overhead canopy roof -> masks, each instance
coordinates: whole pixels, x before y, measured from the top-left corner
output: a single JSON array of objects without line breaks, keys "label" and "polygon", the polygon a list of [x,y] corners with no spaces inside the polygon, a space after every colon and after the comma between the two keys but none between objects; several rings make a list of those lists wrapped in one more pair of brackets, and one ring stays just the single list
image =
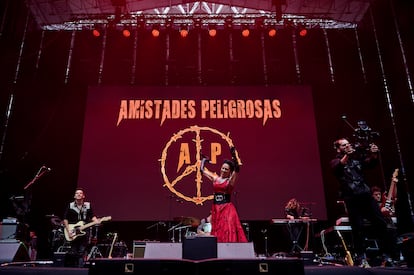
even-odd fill
[{"label": "overhead canopy roof", "polygon": [[175,16],[203,16],[207,18],[228,15],[239,17],[246,16],[264,16],[280,23],[284,20],[298,20],[305,23],[316,24],[318,21],[321,27],[332,28],[345,28],[354,27],[360,22],[367,11],[372,0],[244,0],[234,0],[194,1],[162,0],[153,1],[147,0],[27,0],[27,4],[37,23],[42,29],[62,29],[75,28],[91,20],[110,20],[117,17],[127,18],[135,20],[136,16],[168,17]]}]

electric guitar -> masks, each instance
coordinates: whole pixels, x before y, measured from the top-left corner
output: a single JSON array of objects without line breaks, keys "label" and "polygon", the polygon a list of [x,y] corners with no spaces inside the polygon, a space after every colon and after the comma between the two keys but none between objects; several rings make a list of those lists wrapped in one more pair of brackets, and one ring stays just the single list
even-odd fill
[{"label": "electric guitar", "polygon": [[110,249],[108,257],[109,258],[111,259],[112,257],[113,248],[118,236],[117,233],[114,233],[114,235]]},{"label": "electric guitar", "polygon": [[64,231],[65,235],[65,239],[68,241],[72,241],[78,237],[87,234],[83,230],[90,227],[105,221],[109,221],[113,218],[111,216],[107,216],[101,218],[96,221],[95,221],[85,224],[84,221],[79,221],[78,223],[74,224],[69,224],[69,231],[74,235],[70,236],[69,232],[65,229]]},{"label": "electric guitar", "polygon": [[347,247],[345,242],[339,230],[336,230],[336,231],[342,242],[342,244],[346,254],[345,255],[345,263],[349,266],[354,266],[354,264],[351,253],[350,252]]},{"label": "electric guitar", "polygon": [[392,178],[389,191],[387,195],[387,197],[385,201],[384,206],[386,208],[392,213],[394,213],[395,212],[393,206],[393,198],[395,194],[396,190],[396,184],[398,181],[398,174],[399,170],[397,167],[394,172],[392,176]]}]

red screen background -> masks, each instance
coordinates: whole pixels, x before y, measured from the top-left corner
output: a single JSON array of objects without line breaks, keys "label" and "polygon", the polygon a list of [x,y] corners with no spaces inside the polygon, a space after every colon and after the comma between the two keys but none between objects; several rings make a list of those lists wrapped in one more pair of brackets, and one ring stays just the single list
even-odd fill
[{"label": "red screen background", "polygon": [[[235,146],[242,163],[241,169],[232,198],[242,220],[263,220],[284,217],[284,206],[289,199],[294,197],[311,209],[314,218],[327,219],[311,88],[306,86],[276,86],[268,87],[89,87],[78,180],[78,186],[84,188],[90,201],[94,202],[95,214],[99,216],[112,216],[113,220],[123,221],[136,220],[171,220],[175,217],[184,216],[205,217],[211,206],[211,200],[207,199],[199,205],[186,199],[197,197],[206,198],[212,194],[212,185],[206,178],[198,178],[197,169],[184,173],[185,169],[194,168],[201,153],[213,159],[207,168],[218,173],[223,160],[231,158],[228,141],[217,133],[227,136]],[[205,118],[201,117],[201,102],[212,100],[220,103],[236,100],[243,102],[280,102],[279,113],[274,111],[266,121],[258,114],[242,118],[214,118],[218,111],[207,112]],[[161,119],[152,114],[142,117],[130,118],[120,115],[121,102],[135,101],[149,102],[157,100],[164,102],[194,102],[193,113],[182,108],[170,118]],[[161,157],[165,157],[164,174],[162,168]],[[165,184],[175,181],[170,190]]]}]

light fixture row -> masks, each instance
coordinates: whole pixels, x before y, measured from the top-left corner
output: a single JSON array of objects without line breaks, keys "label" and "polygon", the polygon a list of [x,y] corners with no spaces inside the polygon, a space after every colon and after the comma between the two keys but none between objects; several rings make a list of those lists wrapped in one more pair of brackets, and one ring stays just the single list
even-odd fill
[{"label": "light fixture row", "polygon": [[[258,29],[263,30],[270,37],[275,37],[278,32],[279,28],[272,26],[263,26]],[[243,37],[250,37],[251,30],[255,30],[258,28],[254,27],[245,25],[238,28],[232,28],[235,29],[240,29],[240,32]],[[220,29],[222,29],[214,25],[210,25],[206,30],[207,30],[210,37],[215,37]],[[178,28],[180,34],[183,38],[187,37],[190,31],[189,26],[183,25]],[[160,28],[158,25],[154,25],[150,30],[153,37],[158,37],[164,29]],[[97,26],[92,29],[92,33],[95,37],[99,37],[106,28],[101,26]],[[125,37],[130,37],[133,27],[129,26],[124,26],[121,30],[122,35]],[[295,28],[300,36],[307,36],[307,28],[303,26],[299,26]],[[203,29],[205,28],[195,28],[191,30]],[[172,30],[172,28],[168,28],[168,30]]]}]

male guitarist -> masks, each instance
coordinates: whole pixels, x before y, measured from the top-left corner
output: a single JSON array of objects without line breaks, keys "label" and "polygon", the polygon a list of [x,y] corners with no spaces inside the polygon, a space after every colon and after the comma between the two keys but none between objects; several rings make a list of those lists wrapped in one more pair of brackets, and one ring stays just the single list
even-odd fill
[{"label": "male guitarist", "polygon": [[84,232],[77,232],[72,225],[76,224],[80,222],[83,223],[93,222],[100,223],[99,219],[94,215],[90,202],[85,202],[85,192],[80,188],[76,188],[74,196],[74,201],[70,202],[66,209],[63,222],[65,226],[65,234],[70,242],[71,252],[78,257],[79,268],[84,266],[84,260],[87,256],[88,238],[87,234]]},{"label": "male guitarist", "polygon": [[[400,258],[400,253],[398,245],[398,236],[397,227],[391,217],[395,217],[395,207],[393,203],[389,205],[385,206],[384,201],[384,197],[380,187],[376,186],[371,187],[371,192],[373,197],[376,201],[380,210],[383,215],[385,220],[387,223],[387,233],[391,239],[390,248],[390,256],[394,262],[399,262]],[[392,202],[395,198],[395,195],[392,196]]]}]

